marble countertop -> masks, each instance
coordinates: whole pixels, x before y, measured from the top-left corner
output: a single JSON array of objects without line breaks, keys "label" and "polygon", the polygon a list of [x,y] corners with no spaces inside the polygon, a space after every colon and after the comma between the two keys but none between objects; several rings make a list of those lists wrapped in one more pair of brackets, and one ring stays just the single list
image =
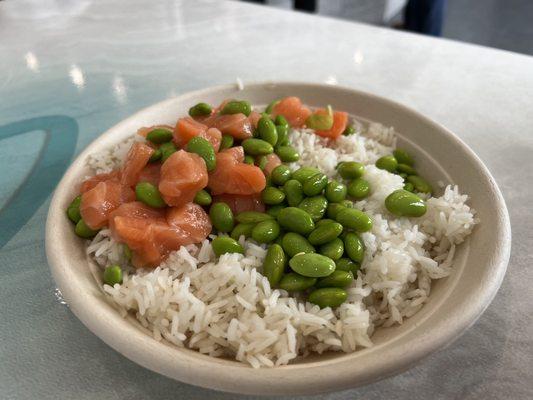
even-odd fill
[{"label": "marble countertop", "polygon": [[[530,202],[533,195],[533,57],[347,22],[231,1],[119,0],[111,2],[84,0],[0,1],[0,140],[0,225],[0,319],[0,399],[199,399],[231,399],[237,396],[209,391],[173,381],[136,365],[112,350],[84,327],[57,296],[44,253],[44,225],[51,189],[65,168],[64,163],[98,135],[133,112],[163,99],[192,90],[242,79],[244,83],[262,80],[296,80],[334,84],[361,89],[399,101],[425,114],[454,131],[480,156],[494,175],[506,199],[510,213],[514,239],[508,271],[500,291],[483,316],[457,341],[404,373],[358,389],[319,396],[328,399],[501,399],[533,399],[533,289],[533,209]],[[14,213],[13,195],[33,166],[47,140],[29,124],[24,135],[11,137],[5,124],[50,115],[68,116],[77,122],[79,133],[73,127],[49,166],[33,168],[49,174],[48,181],[26,204],[20,213]]]}]

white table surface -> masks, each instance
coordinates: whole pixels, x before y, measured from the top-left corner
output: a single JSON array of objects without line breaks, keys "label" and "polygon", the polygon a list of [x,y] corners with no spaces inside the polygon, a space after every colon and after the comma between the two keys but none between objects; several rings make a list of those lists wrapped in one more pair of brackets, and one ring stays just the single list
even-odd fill
[{"label": "white table surface", "polygon": [[[507,201],[513,228],[513,248],[508,272],[497,296],[480,320],[453,344],[402,374],[359,389],[320,396],[329,399],[443,399],[533,399],[533,256],[533,57],[325,18],[230,1],[50,0],[32,2],[8,0],[0,2],[0,125],[37,116],[56,114],[73,117],[79,126],[76,154],[105,129],[137,110],[158,101],[187,91],[235,81],[238,76],[245,82],[261,80],[296,80],[336,84],[361,89],[394,99],[416,109],[451,129],[473,148],[492,171]],[[15,236],[0,251],[0,399],[193,399],[198,398],[229,399],[237,396],[201,389],[168,379],[130,362],[92,335],[54,295],[55,287],[44,256],[44,224],[48,201],[43,202]],[[0,207],[29,169],[43,141],[31,139],[8,139],[0,142]]]}]

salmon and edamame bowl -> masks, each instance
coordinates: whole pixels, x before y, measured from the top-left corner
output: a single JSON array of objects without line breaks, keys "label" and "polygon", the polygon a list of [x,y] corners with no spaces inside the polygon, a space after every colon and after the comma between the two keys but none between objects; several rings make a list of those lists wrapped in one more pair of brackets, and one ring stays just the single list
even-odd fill
[{"label": "salmon and edamame bowl", "polygon": [[104,152],[91,155],[88,163],[94,174],[80,183],[79,194],[65,211],[73,226],[73,233],[87,240],[87,253],[101,268],[103,291],[124,316],[132,315],[157,339],[215,357],[231,358],[256,368],[280,366],[310,354],[331,351],[351,352],[371,346],[374,330],[399,324],[419,311],[429,299],[433,280],[444,278],[452,272],[456,246],[461,244],[479,221],[457,186],[427,182],[414,154],[396,146],[397,136],[393,128],[362,120],[327,105],[312,109],[299,98],[292,96],[272,101],[267,107],[254,107],[246,100],[229,99],[216,106],[205,103],[193,104],[187,116],[177,116],[176,124],[141,127],[129,139]]}]

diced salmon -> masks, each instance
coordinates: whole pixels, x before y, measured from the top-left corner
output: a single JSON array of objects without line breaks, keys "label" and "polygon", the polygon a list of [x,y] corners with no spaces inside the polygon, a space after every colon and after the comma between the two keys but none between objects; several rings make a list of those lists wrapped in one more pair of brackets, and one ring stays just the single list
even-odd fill
[{"label": "diced salmon", "polygon": [[159,184],[159,189],[163,198],[168,205],[175,206],[181,206],[193,200],[196,193],[207,185],[208,181],[208,176],[205,162],[201,157],[196,154],[187,152],[183,150],[179,150],[171,155],[163,164],[161,168],[161,176]]},{"label": "diced salmon", "polygon": [[203,133],[207,131],[208,127],[202,123],[201,123],[190,117],[185,117],[178,120],[176,125],[173,131],[173,140],[177,146],[183,148],[187,144],[190,139]]},{"label": "diced salmon", "polygon": [[152,155],[154,151],[150,146],[136,141],[132,146],[129,151],[125,162],[121,172],[121,183],[125,186],[134,186],[138,181],[140,173],[147,164],[151,155]]},{"label": "diced salmon", "polygon": [[148,182],[156,186],[158,186],[160,179],[160,173],[161,165],[158,163],[150,163],[145,166],[139,175],[138,182]]},{"label": "diced salmon", "polygon": [[230,207],[234,214],[237,214],[244,211],[253,211],[264,212],[265,208],[264,204],[261,199],[261,194],[245,195],[225,194],[221,194],[213,197],[213,202],[222,202],[226,203]]},{"label": "diced salmon", "polygon": [[137,130],[137,134],[141,136],[146,137],[149,132],[155,129],[161,128],[162,129],[166,129],[171,131],[175,130],[173,129],[175,128],[169,125],[153,125],[155,126],[143,127],[142,127]]},{"label": "diced salmon", "polygon": [[213,146],[215,151],[216,152],[220,151],[219,150],[222,138],[222,134],[220,130],[216,128],[209,128],[205,133],[200,135],[209,141]]},{"label": "diced salmon", "polygon": [[249,195],[259,193],[263,190],[266,185],[266,179],[261,169],[256,166],[243,163],[244,157],[244,152],[241,146],[237,146],[223,151],[217,154],[217,165],[215,169],[209,176],[209,187],[213,195],[225,193],[230,194]]},{"label": "diced salmon", "polygon": [[252,137],[253,128],[251,122],[248,117],[241,113],[236,114],[216,115],[208,121],[206,119],[205,123],[209,124],[210,127],[214,127],[220,130],[222,134],[227,134],[232,136],[237,139],[242,140]]},{"label": "diced salmon", "polygon": [[255,111],[252,111],[248,117],[249,120],[251,124],[254,129],[258,127],[257,126],[258,122],[262,115]]},{"label": "diced salmon", "polygon": [[87,179],[81,184],[80,192],[83,193],[95,187],[98,183],[103,182],[108,180],[112,180],[119,181],[120,179],[120,170],[114,170],[113,172],[107,173],[98,174]]},{"label": "diced salmon", "polygon": [[278,166],[282,164],[281,160],[280,159],[276,154],[273,153],[266,156],[267,162],[263,170],[263,171],[266,176],[270,175],[273,170]]},{"label": "diced salmon", "polygon": [[[334,139],[338,138],[345,130],[348,122],[348,115],[346,112],[338,111],[334,111],[333,116],[333,126],[328,130],[316,130],[315,133],[320,136],[323,137]],[[323,109],[319,109],[314,113],[321,113],[323,114],[328,112]]]},{"label": "diced salmon", "polygon": [[124,203],[132,201],[136,198],[132,189],[126,186],[122,186],[120,182],[113,180],[99,182],[96,186],[82,194],[80,208],[80,212],[83,219],[88,226],[93,229],[99,229],[107,225],[108,219],[111,212]]},{"label": "diced salmon", "polygon": [[167,222],[172,229],[181,229],[187,233],[187,237],[181,245],[187,245],[201,242],[203,240],[210,234],[212,227],[209,217],[201,206],[194,203],[188,203],[181,207],[173,207],[167,210],[166,217]]},{"label": "diced salmon", "polygon": [[283,115],[287,120],[290,126],[298,128],[304,125],[306,120],[311,114],[311,110],[307,107],[302,104],[301,100],[297,97],[287,97],[280,100],[273,108],[271,115],[274,117],[278,115]]}]

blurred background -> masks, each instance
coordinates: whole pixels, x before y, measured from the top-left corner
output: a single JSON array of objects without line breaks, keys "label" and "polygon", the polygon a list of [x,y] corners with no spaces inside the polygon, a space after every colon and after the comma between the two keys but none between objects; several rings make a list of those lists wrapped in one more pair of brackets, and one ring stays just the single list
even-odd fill
[{"label": "blurred background", "polygon": [[411,31],[436,36],[533,55],[533,0],[246,0],[250,2],[287,9],[295,8],[303,12],[311,12],[321,15]]}]

